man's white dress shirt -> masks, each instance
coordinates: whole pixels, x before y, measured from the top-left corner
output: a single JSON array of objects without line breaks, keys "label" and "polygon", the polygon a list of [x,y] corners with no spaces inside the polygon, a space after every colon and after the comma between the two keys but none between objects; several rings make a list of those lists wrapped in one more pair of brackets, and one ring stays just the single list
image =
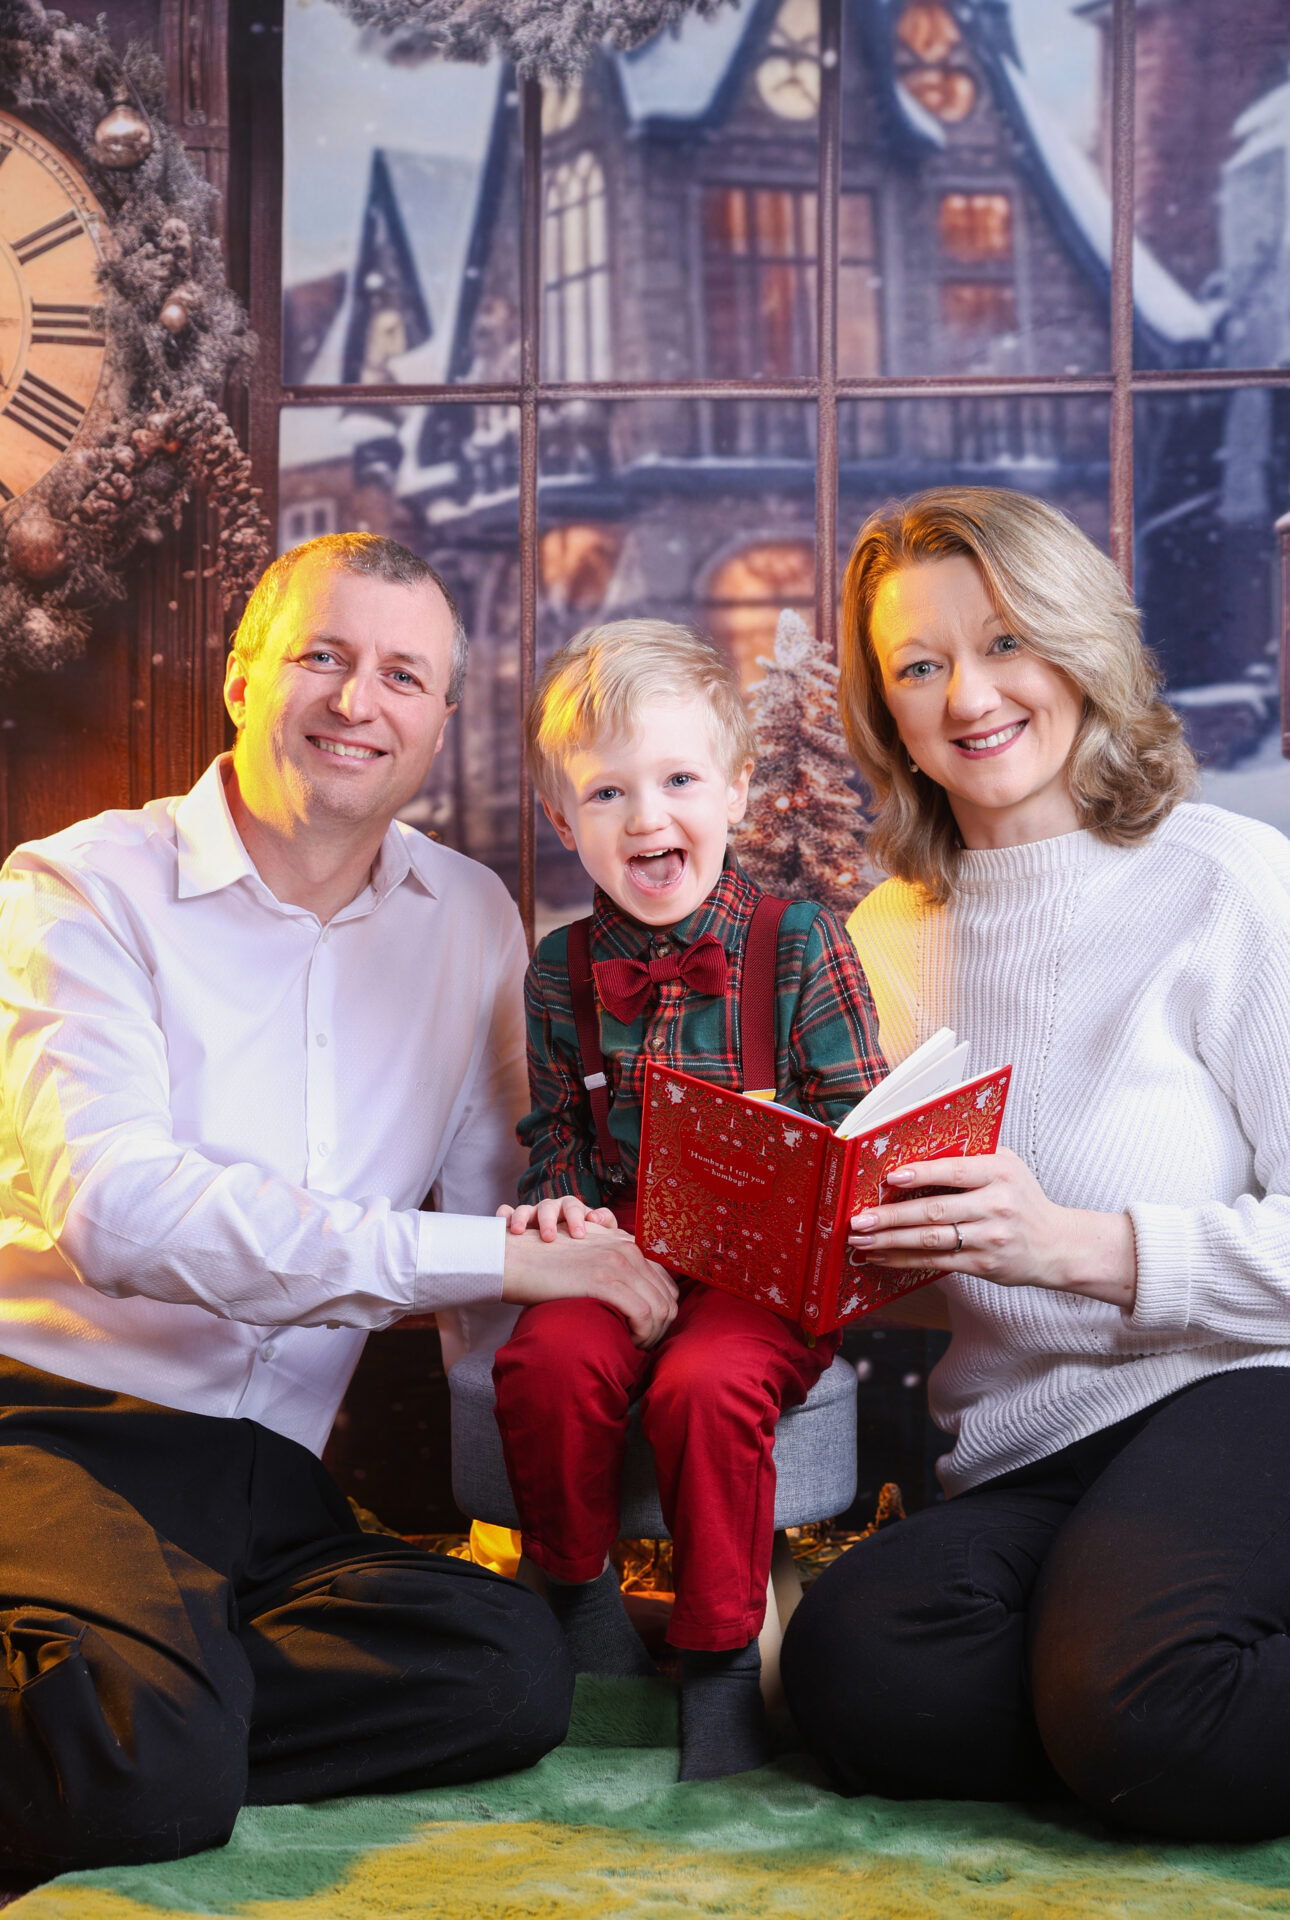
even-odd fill
[{"label": "man's white dress shirt", "polygon": [[[516,909],[491,872],[396,822],[386,834],[368,886],[325,926],[311,911],[280,902],[259,877],[235,829],[217,760],[187,796],[102,815],[14,851],[0,877],[0,1353],[55,1374],[192,1412],[252,1418],[320,1452],[368,1330],[413,1313],[500,1300],[505,1225],[487,1215],[513,1194],[521,1158],[513,1128],[526,1103],[522,982],[527,955]],[[431,1191],[438,1212],[417,1211]]]}]

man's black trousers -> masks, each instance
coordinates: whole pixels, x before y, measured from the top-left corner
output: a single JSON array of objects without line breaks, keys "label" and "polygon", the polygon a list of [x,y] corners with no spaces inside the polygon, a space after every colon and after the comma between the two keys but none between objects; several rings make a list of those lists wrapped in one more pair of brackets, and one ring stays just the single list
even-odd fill
[{"label": "man's black trousers", "polygon": [[573,1683],[562,1635],[548,1608],[525,1589],[464,1561],[423,1554],[395,1538],[362,1534],[329,1475],[309,1451],[253,1422],[191,1415],[75,1384],[0,1358],[0,1873],[35,1873],[172,1858],[226,1841],[240,1807],[465,1781],[530,1765],[565,1735]]},{"label": "man's black trousers", "polygon": [[847,1791],[888,1795],[1017,1800],[1060,1794],[1060,1781],[1113,1824],[1162,1837],[1245,1839],[1290,1834],[1290,1369],[1258,1368],[1209,1377],[1110,1429],[879,1532],[844,1555],[805,1596],[786,1633],[781,1672],[801,1732]]}]

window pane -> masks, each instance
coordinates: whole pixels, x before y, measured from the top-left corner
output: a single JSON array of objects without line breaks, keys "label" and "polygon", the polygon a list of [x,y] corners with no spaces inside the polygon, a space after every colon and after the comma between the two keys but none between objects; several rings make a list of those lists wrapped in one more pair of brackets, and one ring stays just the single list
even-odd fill
[{"label": "window pane", "polygon": [[1000,399],[963,395],[950,399],[845,402],[839,409],[839,559],[844,564],[862,520],[886,501],[932,486],[970,484],[1010,487],[1045,498],[1071,517],[1104,551],[1108,543],[1108,403],[1100,397],[1010,396]]},{"label": "window pane", "polygon": [[283,379],[290,384],[438,383],[509,377],[516,363],[518,327],[518,200],[507,164],[516,147],[517,97],[501,61],[479,66],[452,64],[418,54],[411,31],[383,36],[354,27],[336,7],[286,0],[284,22]]},{"label": "window pane", "polygon": [[1144,634],[1162,664],[1171,697],[1182,713],[1193,745],[1205,766],[1205,797],[1290,831],[1290,769],[1280,752],[1278,663],[1280,618],[1275,519],[1290,508],[1290,393],[1273,387],[1230,392],[1138,396],[1135,409],[1135,590],[1144,615]]},{"label": "window pane", "polygon": [[[643,401],[545,406],[540,417],[540,590],[539,651],[542,662],[585,625],[644,615],[692,624],[722,645],[749,687],[762,677],[757,657],[771,651],[778,612],[790,605],[813,625],[815,481],[812,408],[801,403],[741,403],[738,429],[748,445],[795,446],[799,453],[758,460],[723,452],[712,403]],[[540,929],[577,916],[592,892],[577,862],[542,818],[539,823],[537,883]]]},{"label": "window pane", "polygon": [[328,530],[366,529],[401,540],[437,568],[458,601],[472,643],[467,691],[424,789],[404,808],[401,817],[497,871],[514,894],[517,886],[519,805],[517,422],[514,408],[448,404],[417,408],[284,408],[280,428],[280,550],[319,529],[301,516],[329,515]]},{"label": "window pane", "polygon": [[[1012,47],[1002,44],[995,10],[906,0],[876,13],[868,38],[849,31],[843,52],[843,190],[863,197],[841,222],[843,267],[848,265],[849,236],[866,203],[873,207],[873,242],[855,235],[852,274],[840,285],[839,371],[845,376],[989,373],[1020,375],[1104,370],[1109,365],[1109,195],[1094,158],[1098,123],[1098,28],[1064,0],[1011,0]],[[864,321],[846,318],[862,280],[858,259],[866,260],[874,298]]]},{"label": "window pane", "polygon": [[813,275],[816,247],[819,69],[818,0],[782,0],[778,7],[738,0],[705,19],[691,13],[631,53],[603,52],[589,65],[575,93],[545,93],[544,168],[548,192],[583,167],[597,170],[572,257],[548,217],[543,232],[543,277],[549,290],[581,271],[589,280],[579,350],[564,336],[549,330],[541,354],[546,378],[652,379],[799,376],[813,372],[817,329]]},{"label": "window pane", "polygon": [[[1135,286],[1139,323],[1135,345],[1140,364],[1283,365],[1290,345],[1290,248],[1285,217],[1290,178],[1290,93],[1287,88],[1290,18],[1284,0],[1193,0],[1185,7],[1140,7],[1137,14],[1135,76]],[[1108,123],[1104,114],[1100,144],[1109,147]]]}]

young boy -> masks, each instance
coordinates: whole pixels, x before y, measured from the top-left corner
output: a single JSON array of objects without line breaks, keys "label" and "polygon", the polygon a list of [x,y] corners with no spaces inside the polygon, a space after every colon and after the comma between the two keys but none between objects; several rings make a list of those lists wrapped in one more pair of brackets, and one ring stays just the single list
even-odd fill
[{"label": "young boy", "polygon": [[[531,1111],[519,1128],[532,1158],[509,1229],[583,1235],[587,1222],[631,1226],[645,1065],[649,1057],[737,1090],[745,1025],[759,1023],[779,1100],[835,1124],[884,1073],[868,986],[842,924],[823,906],[765,902],[751,946],[748,933],[761,897],[727,850],[728,831],[745,813],[754,744],[735,675],[713,650],[685,628],[639,619],[584,631],[549,663],[525,716],[535,781],[548,819],[597,885],[592,918],[541,942],[526,978]],[[592,1300],[549,1301],[527,1309],[495,1362],[497,1414],[526,1553],[544,1572],[577,1668],[609,1675],[653,1671],[627,1616],[607,1552],[617,1536],[620,1477],[630,1405],[638,1395],[672,1541],[676,1599],[668,1639],[682,1654],[682,1779],[717,1777],[761,1764],[767,1756],[758,1649],[773,1543],[775,1424],[782,1408],[800,1403],[835,1353],[837,1336],[809,1344],[800,1329],[762,1306],[694,1282],[683,1282],[677,1316],[651,1352],[637,1349],[622,1316]]]}]

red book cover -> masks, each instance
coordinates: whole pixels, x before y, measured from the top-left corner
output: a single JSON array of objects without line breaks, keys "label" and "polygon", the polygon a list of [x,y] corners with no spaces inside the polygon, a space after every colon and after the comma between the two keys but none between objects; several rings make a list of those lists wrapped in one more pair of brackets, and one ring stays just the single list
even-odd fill
[{"label": "red book cover", "polygon": [[906,1164],[996,1150],[1011,1070],[1007,1067],[976,1077],[844,1141],[825,1123],[731,1091],[650,1061],[646,1073],[635,1238],[644,1253],[674,1271],[760,1302],[816,1334],[825,1333],[941,1276],[936,1269],[896,1270],[864,1259],[846,1244],[851,1216],[864,1205],[915,1196],[883,1190],[889,1172]]}]

